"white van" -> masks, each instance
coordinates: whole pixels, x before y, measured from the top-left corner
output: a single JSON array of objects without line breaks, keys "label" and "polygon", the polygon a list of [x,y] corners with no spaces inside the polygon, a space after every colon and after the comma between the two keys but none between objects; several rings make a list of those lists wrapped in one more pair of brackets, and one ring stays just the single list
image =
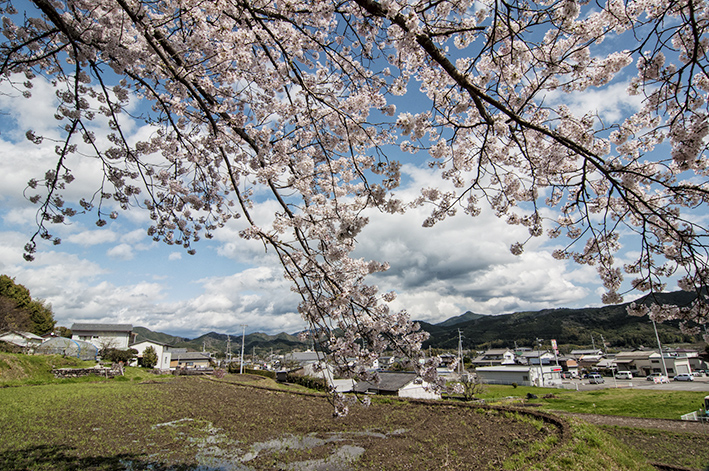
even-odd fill
[{"label": "white van", "polygon": [[619,379],[624,379],[628,380],[632,379],[632,373],[629,371],[620,371],[616,373],[616,378]]}]

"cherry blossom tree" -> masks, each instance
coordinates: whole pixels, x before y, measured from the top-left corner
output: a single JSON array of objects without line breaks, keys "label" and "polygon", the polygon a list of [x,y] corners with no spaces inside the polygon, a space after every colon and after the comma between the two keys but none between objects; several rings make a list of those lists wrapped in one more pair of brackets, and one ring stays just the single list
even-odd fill
[{"label": "cherry blossom tree", "polygon": [[[26,259],[32,260],[39,238],[55,241],[50,225],[93,210],[99,227],[118,215],[112,208],[141,207],[151,214],[150,236],[193,252],[193,245],[236,217],[247,221],[241,237],[256,240],[277,255],[301,300],[299,311],[326,344],[332,358],[352,374],[361,374],[387,348],[399,349],[414,358],[425,335],[405,312],[389,312],[394,293],[380,293],[366,276],[388,269],[386,263],[353,258],[357,236],[367,223],[366,210],[396,214],[424,204],[432,208],[425,227],[457,214],[475,218],[486,204],[510,224],[527,226],[530,237],[560,238],[555,257],[595,267],[605,287],[607,303],[620,303],[627,287],[649,293],[662,291],[669,279],[678,278],[682,289],[700,291],[707,283],[707,230],[702,224],[708,195],[707,176],[707,2],[702,0],[609,0],[605,3],[552,0],[534,2],[446,0],[356,0],[328,2],[317,0],[31,0],[32,7],[19,13],[11,1],[2,0],[4,42],[0,46],[0,78],[28,97],[36,78],[50,79],[60,102],[55,116],[64,132],[55,143],[56,166],[29,183],[28,197],[38,205],[38,230],[26,247]],[[592,109],[580,112],[562,102],[593,90],[604,90],[621,83],[639,107],[612,121]],[[414,202],[397,199],[401,164],[410,158],[427,161],[441,175],[440,185],[423,188]],[[105,176],[97,192],[75,202],[62,197],[75,177],[71,169],[79,159],[93,159]],[[690,307],[634,307],[631,313],[706,323],[707,310],[701,299]],[[253,204],[268,196],[280,206],[271,220],[257,220]],[[138,118],[153,130],[148,139],[134,139],[125,127]],[[633,261],[620,262],[621,238],[634,243]],[[140,117],[128,114],[130,100],[142,102]],[[46,146],[47,138],[28,129],[27,139]],[[512,244],[511,251],[520,255],[529,239]],[[436,362],[423,366],[431,374]]]}]

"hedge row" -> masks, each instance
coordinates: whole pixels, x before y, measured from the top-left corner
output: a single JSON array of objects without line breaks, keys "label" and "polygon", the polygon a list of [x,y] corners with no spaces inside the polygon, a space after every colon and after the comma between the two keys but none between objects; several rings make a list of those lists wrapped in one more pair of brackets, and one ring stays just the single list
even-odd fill
[{"label": "hedge row", "polygon": [[288,373],[287,378],[287,382],[297,384],[312,389],[323,391],[328,391],[328,387],[326,381],[322,378],[317,378],[290,373]]}]

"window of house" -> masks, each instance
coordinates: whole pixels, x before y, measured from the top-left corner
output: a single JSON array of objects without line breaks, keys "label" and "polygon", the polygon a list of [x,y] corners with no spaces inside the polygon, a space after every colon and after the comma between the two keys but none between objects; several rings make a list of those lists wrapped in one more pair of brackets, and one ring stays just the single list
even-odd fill
[{"label": "window of house", "polygon": [[528,381],[528,377],[527,375],[523,375],[522,380],[524,381]]}]

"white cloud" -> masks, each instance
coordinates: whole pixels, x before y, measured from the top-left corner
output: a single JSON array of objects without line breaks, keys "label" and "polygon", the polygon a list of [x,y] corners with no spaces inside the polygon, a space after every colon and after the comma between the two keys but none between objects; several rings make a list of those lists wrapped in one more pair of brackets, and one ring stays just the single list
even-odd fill
[{"label": "white cloud", "polygon": [[628,95],[627,90],[629,84],[625,82],[620,82],[601,89],[592,88],[582,91],[578,91],[571,93],[565,93],[561,91],[550,92],[545,99],[545,103],[549,106],[566,105],[577,116],[582,116],[589,113],[597,113],[604,123],[618,122],[631,111],[637,111],[642,105],[643,97],[639,95]]},{"label": "white cloud", "polygon": [[69,236],[64,239],[67,242],[69,242],[84,246],[100,245],[101,244],[114,242],[118,239],[118,235],[112,230],[104,229],[106,230],[88,230],[75,234]]},{"label": "white cloud", "polygon": [[134,247],[128,244],[120,244],[114,247],[113,247],[106,252],[108,256],[115,259],[127,261],[128,260],[132,260],[135,256]]}]

